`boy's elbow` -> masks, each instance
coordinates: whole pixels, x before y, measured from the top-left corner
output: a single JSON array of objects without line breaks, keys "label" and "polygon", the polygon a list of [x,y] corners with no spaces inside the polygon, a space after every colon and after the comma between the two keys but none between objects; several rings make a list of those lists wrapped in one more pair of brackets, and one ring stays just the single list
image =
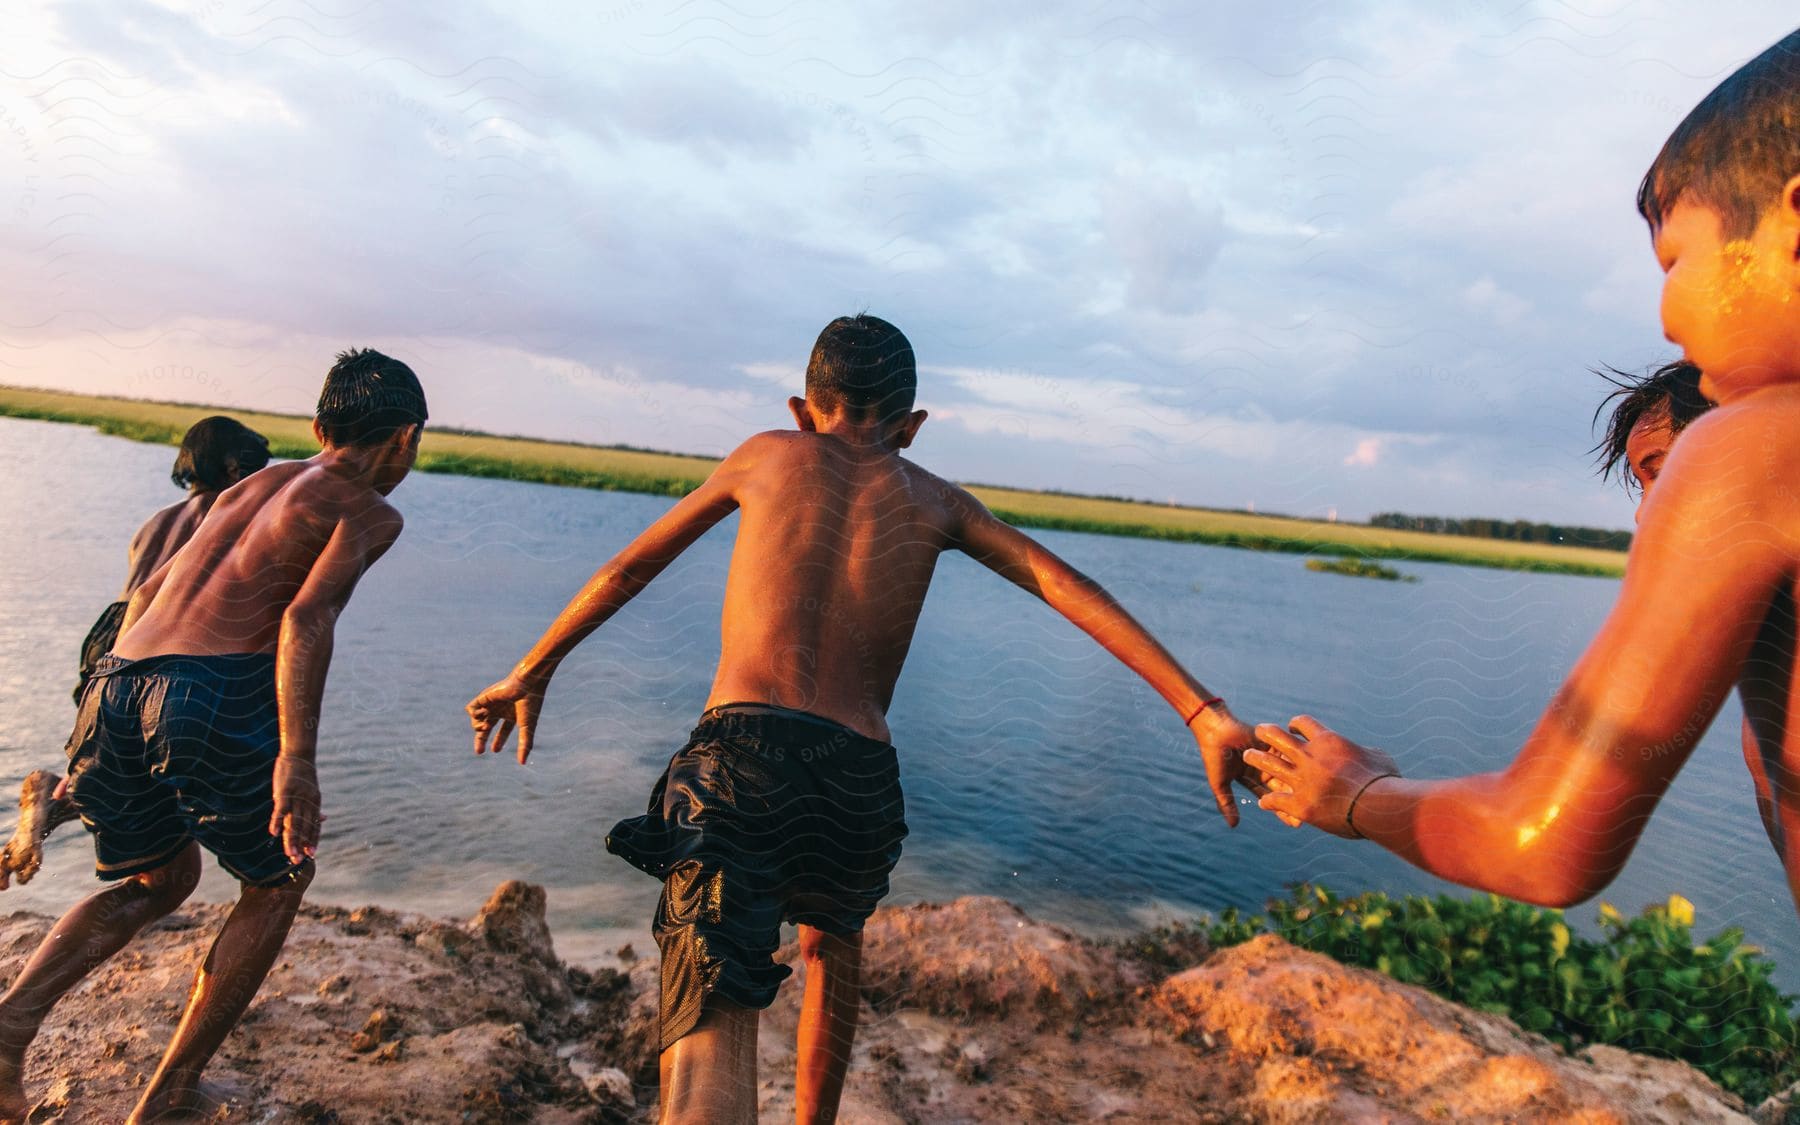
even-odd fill
[{"label": "boy's elbow", "polygon": [[319,602],[297,602],[289,606],[283,613],[281,634],[282,640],[330,636],[339,612],[337,607]]},{"label": "boy's elbow", "polygon": [[1510,897],[1541,907],[1560,909],[1575,907],[1599,895],[1616,878],[1621,866],[1588,848],[1572,843],[1563,847],[1524,848],[1515,853],[1511,869],[1501,881],[1505,886],[1491,888]]}]

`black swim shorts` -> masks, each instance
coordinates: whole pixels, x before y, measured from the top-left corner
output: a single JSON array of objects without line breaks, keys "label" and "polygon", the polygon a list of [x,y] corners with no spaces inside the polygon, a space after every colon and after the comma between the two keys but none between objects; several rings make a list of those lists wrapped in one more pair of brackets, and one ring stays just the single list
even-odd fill
[{"label": "black swim shorts", "polygon": [[166,655],[130,662],[108,655],[99,661],[82,699],[68,748],[71,799],[95,842],[97,876],[117,880],[166,864],[192,840],[201,843],[233,875],[252,886],[276,886],[299,872],[267,829],[273,812],[273,768],[280,748],[273,653],[210,656]]},{"label": "black swim shorts", "polygon": [[809,714],[753,704],[732,704],[708,710],[653,791],[646,815],[621,821],[607,838],[607,849],[665,882],[653,927],[661,953],[661,1045],[664,1049],[692,1030],[711,996],[754,1010],[767,1007],[790,970],[773,962],[783,920],[842,936],[857,934],[886,892],[907,831],[895,750],[841,725]]},{"label": "black swim shorts", "polygon": [[110,652],[117,639],[129,602],[119,601],[110,604],[103,610],[82,642],[77,683],[73,694],[78,706],[87,681],[92,677],[100,659]]}]

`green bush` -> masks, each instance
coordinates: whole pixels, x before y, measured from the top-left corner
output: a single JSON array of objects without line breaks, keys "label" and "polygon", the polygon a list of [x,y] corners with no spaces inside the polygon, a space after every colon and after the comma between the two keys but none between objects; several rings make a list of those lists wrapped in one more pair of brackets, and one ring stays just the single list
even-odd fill
[{"label": "green bush", "polygon": [[1266,931],[1344,963],[1370,968],[1467,1006],[1508,1016],[1526,1028],[1570,1048],[1599,1043],[1690,1063],[1751,1104],[1800,1080],[1800,1034],[1791,999],[1772,983],[1773,965],[1733,927],[1702,943],[1693,939],[1693,905],[1678,895],[1629,919],[1607,904],[1600,907],[1598,940],[1573,935],[1559,910],[1537,908],[1489,894],[1470,898],[1411,896],[1395,898],[1376,891],[1345,898],[1321,887],[1301,886],[1287,899],[1270,902],[1267,915],[1246,916],[1229,909],[1219,918],[1160,928],[1126,942],[1127,951],[1168,972],[1196,964],[1210,950],[1236,944]]}]

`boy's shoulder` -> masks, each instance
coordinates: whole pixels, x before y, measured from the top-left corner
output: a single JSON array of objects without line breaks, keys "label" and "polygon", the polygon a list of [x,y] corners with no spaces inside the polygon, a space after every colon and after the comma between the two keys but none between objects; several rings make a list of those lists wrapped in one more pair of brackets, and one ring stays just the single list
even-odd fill
[{"label": "boy's shoulder", "polygon": [[1800,386],[1775,386],[1756,391],[1712,410],[1686,428],[1672,450],[1654,497],[1645,504],[1644,523],[1673,521],[1687,534],[1697,533],[1704,527],[1782,539],[1797,550],[1800,545],[1800,464]]},{"label": "boy's shoulder", "polygon": [[[312,460],[291,462],[263,469],[221,497],[219,503],[242,502],[261,508],[272,503],[278,505],[284,513],[324,522],[351,522],[373,526],[398,525],[404,522],[400,512],[380,491],[361,481],[351,480],[329,471]],[[260,486],[253,490],[247,487],[253,483]]]}]

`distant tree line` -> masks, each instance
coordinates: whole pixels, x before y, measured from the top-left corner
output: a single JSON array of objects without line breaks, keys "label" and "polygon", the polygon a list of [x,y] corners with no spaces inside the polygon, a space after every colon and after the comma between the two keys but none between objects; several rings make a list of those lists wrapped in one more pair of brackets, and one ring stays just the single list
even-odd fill
[{"label": "distant tree line", "polygon": [[1395,512],[1377,513],[1368,520],[1370,526],[1383,528],[1523,542],[1557,544],[1622,551],[1629,550],[1632,538],[1628,531],[1559,525],[1521,520],[1508,520],[1485,518],[1453,518],[1411,515]]}]

